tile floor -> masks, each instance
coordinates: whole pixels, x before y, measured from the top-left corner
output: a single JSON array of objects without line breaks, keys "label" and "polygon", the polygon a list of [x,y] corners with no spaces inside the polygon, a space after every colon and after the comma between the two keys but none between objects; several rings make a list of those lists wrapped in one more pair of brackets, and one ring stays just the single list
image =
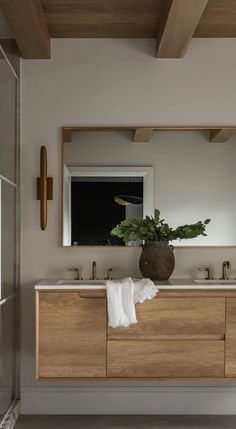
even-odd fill
[{"label": "tile floor", "polygon": [[34,415],[29,415],[25,416],[21,416],[16,424],[15,429],[96,429],[168,429],[236,429],[236,416],[169,416],[118,416],[114,415],[104,416],[68,416],[62,415],[58,416]]}]

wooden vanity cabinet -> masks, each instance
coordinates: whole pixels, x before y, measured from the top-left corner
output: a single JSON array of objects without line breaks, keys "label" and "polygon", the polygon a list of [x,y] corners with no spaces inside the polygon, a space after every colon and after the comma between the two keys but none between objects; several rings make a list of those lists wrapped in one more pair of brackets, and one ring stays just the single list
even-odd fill
[{"label": "wooden vanity cabinet", "polygon": [[84,378],[97,378],[106,376],[106,299],[91,295],[84,295],[77,292],[65,291],[54,292],[36,291],[36,353],[37,379]]},{"label": "wooden vanity cabinet", "polygon": [[36,355],[37,379],[139,379],[236,379],[236,291],[206,291],[202,290],[194,291],[161,291],[155,299],[136,305],[138,323],[126,328],[113,329],[107,326],[106,291],[64,290],[58,291],[36,290]]}]

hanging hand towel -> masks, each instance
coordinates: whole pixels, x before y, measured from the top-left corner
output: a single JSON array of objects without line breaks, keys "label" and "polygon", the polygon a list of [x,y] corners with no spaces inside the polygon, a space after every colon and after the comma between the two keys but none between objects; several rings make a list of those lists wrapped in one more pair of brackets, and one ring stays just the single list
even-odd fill
[{"label": "hanging hand towel", "polygon": [[121,327],[126,327],[133,323],[137,323],[134,301],[134,284],[131,278],[130,277],[120,280],[113,280],[115,281],[108,280],[106,284],[108,306],[109,326],[114,328]]}]

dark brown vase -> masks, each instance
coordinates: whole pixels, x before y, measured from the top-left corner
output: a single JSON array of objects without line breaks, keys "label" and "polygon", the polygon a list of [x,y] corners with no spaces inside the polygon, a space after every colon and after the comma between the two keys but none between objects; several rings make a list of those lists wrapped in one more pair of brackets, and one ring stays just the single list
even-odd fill
[{"label": "dark brown vase", "polygon": [[152,280],[156,280],[163,281],[168,280],[172,273],[174,269],[175,265],[175,259],[173,251],[173,246],[169,245],[168,242],[162,241],[147,241],[144,246],[141,254],[139,264],[140,270],[143,276],[151,279]]}]

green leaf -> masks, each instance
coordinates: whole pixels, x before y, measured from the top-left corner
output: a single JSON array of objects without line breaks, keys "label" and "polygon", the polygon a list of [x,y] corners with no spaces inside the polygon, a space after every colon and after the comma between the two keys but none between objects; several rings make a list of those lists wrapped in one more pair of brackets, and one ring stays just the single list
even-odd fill
[{"label": "green leaf", "polygon": [[160,219],[160,211],[156,208],[154,212],[154,217],[147,216],[143,219],[132,218],[128,218],[124,220],[118,225],[111,230],[111,235],[116,236],[123,239],[123,241],[155,240],[164,241],[170,241],[178,239],[189,239],[194,238],[200,235],[204,236],[208,235],[205,232],[207,223],[208,225],[211,220],[206,218],[204,221],[199,221],[194,224],[188,224],[177,227],[174,231],[164,219]]}]

